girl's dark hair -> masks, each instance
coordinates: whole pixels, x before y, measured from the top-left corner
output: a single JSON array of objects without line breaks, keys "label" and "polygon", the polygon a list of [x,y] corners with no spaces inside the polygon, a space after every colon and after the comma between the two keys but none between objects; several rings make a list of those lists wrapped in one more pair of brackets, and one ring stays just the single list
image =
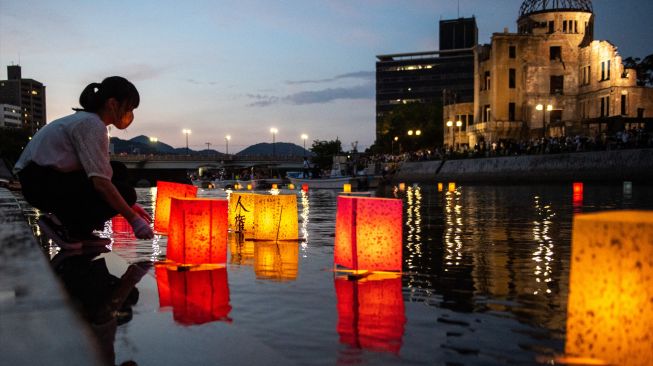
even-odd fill
[{"label": "girl's dark hair", "polygon": [[96,113],[102,108],[107,100],[114,97],[120,104],[125,104],[129,110],[138,107],[140,100],[140,96],[135,86],[125,78],[117,76],[112,76],[105,79],[100,83],[91,83],[83,90],[78,101],[82,107],[81,109],[73,109],[77,111],[84,111]]}]

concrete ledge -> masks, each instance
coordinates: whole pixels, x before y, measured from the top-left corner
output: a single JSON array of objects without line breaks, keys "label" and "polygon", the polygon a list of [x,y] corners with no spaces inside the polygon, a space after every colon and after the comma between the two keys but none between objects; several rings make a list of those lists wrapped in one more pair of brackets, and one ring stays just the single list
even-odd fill
[{"label": "concrete ledge", "polygon": [[577,180],[588,182],[595,181],[604,183],[628,181],[649,183],[653,180],[653,149],[635,149],[631,150],[622,150],[544,155],[533,155],[453,160],[441,161],[405,162],[394,177],[395,181],[452,181],[470,183],[559,183]]},{"label": "concrete ledge", "polygon": [[14,365],[102,365],[95,340],[86,323],[74,312],[68,296],[52,270],[24,216],[18,201],[10,191],[0,187],[0,352],[3,364]]}]

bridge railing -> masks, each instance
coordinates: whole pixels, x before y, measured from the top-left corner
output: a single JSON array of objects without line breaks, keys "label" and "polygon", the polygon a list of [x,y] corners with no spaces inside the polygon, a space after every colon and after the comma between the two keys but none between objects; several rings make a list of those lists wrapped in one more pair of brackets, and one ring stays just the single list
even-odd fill
[{"label": "bridge railing", "polygon": [[163,154],[112,154],[110,159],[125,162],[159,161],[202,161],[213,162],[217,161],[226,162],[249,162],[253,161],[268,162],[300,162],[304,159],[302,156],[292,155],[278,155],[274,156],[264,155],[231,155],[227,156],[223,155],[185,155]]}]

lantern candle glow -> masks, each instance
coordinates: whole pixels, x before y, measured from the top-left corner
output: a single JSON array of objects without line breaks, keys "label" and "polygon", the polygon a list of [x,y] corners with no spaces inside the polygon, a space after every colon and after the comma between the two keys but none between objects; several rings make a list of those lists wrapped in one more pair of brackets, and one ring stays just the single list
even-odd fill
[{"label": "lantern candle glow", "polygon": [[170,214],[171,198],[185,198],[196,197],[197,191],[197,187],[191,185],[162,181],[157,181],[157,189],[155,209],[154,231],[160,234],[167,234],[169,222]]},{"label": "lantern candle glow", "polygon": [[401,271],[402,265],[402,201],[398,199],[393,199],[347,196],[338,196],[337,203],[334,263],[355,271],[361,270],[372,271]]},{"label": "lantern candle glow", "polygon": [[227,219],[228,203],[226,199],[206,199],[172,198],[171,205],[170,227],[166,258],[180,264],[226,264],[228,225]]},{"label": "lantern candle glow", "polygon": [[653,269],[653,213],[645,211],[612,211],[603,213],[582,214],[574,216],[572,236],[572,247],[565,354],[572,357],[588,357],[616,365],[630,365],[641,366],[653,364]]}]

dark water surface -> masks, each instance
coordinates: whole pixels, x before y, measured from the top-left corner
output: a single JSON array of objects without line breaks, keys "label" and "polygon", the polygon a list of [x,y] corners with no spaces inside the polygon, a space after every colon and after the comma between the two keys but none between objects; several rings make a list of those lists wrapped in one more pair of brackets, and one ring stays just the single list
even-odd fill
[{"label": "dark water surface", "polygon": [[[455,192],[439,193],[434,186],[410,186],[404,192],[390,187],[378,195],[404,199],[404,274],[398,278],[383,278],[357,282],[333,277],[333,250],[337,192],[312,190],[309,194],[297,193],[301,241],[290,245],[231,243],[227,267],[210,271],[175,272],[141,263],[165,260],[166,237],[137,241],[117,220],[106,229],[114,241],[111,252],[100,256],[113,279],[108,289],[115,292],[116,282],[138,288],[138,298],[129,297],[119,316],[113,344],[116,365],[131,359],[140,365],[206,364],[409,365],[459,365],[534,364],[537,357],[545,358],[564,352],[564,345],[572,218],[574,213],[621,209],[653,209],[653,187],[635,186],[630,194],[620,186],[594,186],[585,184],[582,200],[573,198],[571,186],[460,186]],[[140,189],[139,201],[152,212],[155,189]],[[225,197],[223,190],[200,191],[200,196]],[[56,249],[47,247],[59,267],[71,258],[56,258]]]}]

